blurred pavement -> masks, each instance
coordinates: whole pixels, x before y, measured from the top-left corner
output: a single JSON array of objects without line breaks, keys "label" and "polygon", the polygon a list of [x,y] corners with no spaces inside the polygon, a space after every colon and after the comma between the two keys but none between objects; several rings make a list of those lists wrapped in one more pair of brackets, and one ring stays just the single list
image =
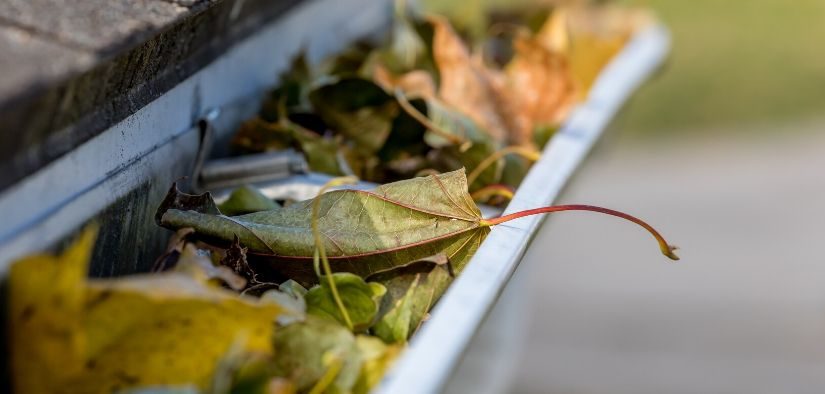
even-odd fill
[{"label": "blurred pavement", "polygon": [[[825,229],[825,121],[783,126],[764,126],[770,133],[751,128],[735,132],[703,132],[695,138],[688,132],[649,142],[639,139],[622,140],[613,134],[587,160],[558,203],[582,203],[602,205],[637,215],[658,228],[669,241],[680,246],[681,262],[672,262],[660,255],[652,238],[637,226],[612,218],[589,213],[562,213],[548,218],[519,270],[528,290],[520,296],[527,300],[525,347],[515,370],[513,393],[825,393],[825,260],[823,253]],[[510,335],[522,337],[525,333],[514,330]]]}]

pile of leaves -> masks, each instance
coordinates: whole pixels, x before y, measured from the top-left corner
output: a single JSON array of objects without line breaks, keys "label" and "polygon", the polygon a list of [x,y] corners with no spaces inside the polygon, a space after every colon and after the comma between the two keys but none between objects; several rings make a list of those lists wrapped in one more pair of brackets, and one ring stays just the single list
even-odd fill
[{"label": "pile of leaves", "polygon": [[[222,264],[215,264],[210,257],[222,257],[227,262],[242,262],[243,250],[236,245],[223,253],[212,254],[185,240],[187,231],[173,238],[169,254],[161,259],[173,263],[165,272],[130,276],[116,279],[87,279],[88,263],[96,229],[88,229],[60,256],[40,255],[28,257],[14,264],[9,275],[9,329],[10,357],[15,393],[106,393],[125,392],[184,393],[288,393],[311,391],[365,392],[376,383],[400,349],[399,345],[387,345],[379,339],[352,332],[324,315],[329,308],[322,288],[307,289],[289,280],[254,297],[232,291],[247,288],[247,280]],[[383,294],[384,288],[341,276],[336,278],[342,293],[350,303],[372,304],[372,299]]]},{"label": "pile of leaves", "polygon": [[294,148],[304,153],[312,170],[338,176],[347,175],[378,183],[392,182],[423,174],[447,172],[467,167],[470,190],[479,203],[517,187],[541,149],[577,103],[584,99],[598,73],[637,28],[645,25],[646,15],[612,8],[572,7],[496,15],[488,33],[469,41],[456,32],[445,18],[434,16],[419,18],[398,6],[390,39],[382,45],[360,42],[338,56],[310,69],[303,55],[294,60],[291,70],[282,76],[280,87],[269,94],[257,117],[242,124],[232,142],[237,154]]},{"label": "pile of leaves", "polygon": [[314,170],[338,175],[351,174],[385,184],[373,190],[326,190],[355,179],[335,178],[313,199],[282,205],[249,186],[239,188],[220,206],[209,195],[182,194],[174,184],[156,212],[157,224],[175,231],[166,252],[156,260],[152,273],[112,279],[87,279],[87,271],[96,229],[88,229],[60,255],[34,255],[13,264],[9,276],[9,331],[14,389],[18,392],[82,393],[141,392],[229,393],[366,392],[375,386],[455,277],[460,274],[493,226],[528,215],[574,210],[599,212],[636,222],[655,237],[663,254],[676,260],[672,247],[647,223],[618,211],[585,205],[542,207],[497,218],[483,218],[475,200],[503,196],[477,192],[516,186],[550,133],[585,94],[597,71],[627,38],[612,30],[602,38],[593,27],[566,28],[575,12],[557,10],[533,32],[528,25],[509,26],[507,39],[493,36],[474,53],[442,17],[414,21],[399,10],[391,41],[383,47],[359,45],[327,64],[325,73],[310,72],[301,58],[264,105],[259,117],[245,123],[235,138],[236,147],[247,152],[295,147],[303,151]]},{"label": "pile of leaves", "polygon": [[[655,237],[663,253],[676,260],[672,247],[648,224],[621,212],[585,205],[544,207],[485,220],[469,194],[464,170],[385,184],[372,191],[350,190],[321,191],[317,197],[280,208],[253,188],[240,188],[220,208],[209,195],[184,195],[174,185],[157,211],[158,224],[176,230],[166,253],[158,258],[153,273],[113,279],[86,279],[93,230],[87,230],[76,244],[59,256],[35,255],[13,264],[9,279],[11,360],[17,392],[76,392],[105,393],[156,386],[153,392],[261,393],[322,392],[365,392],[375,385],[456,275],[460,273],[493,226],[528,215],[581,209],[616,216],[641,225]],[[237,216],[223,215],[221,209],[251,212]]]}]

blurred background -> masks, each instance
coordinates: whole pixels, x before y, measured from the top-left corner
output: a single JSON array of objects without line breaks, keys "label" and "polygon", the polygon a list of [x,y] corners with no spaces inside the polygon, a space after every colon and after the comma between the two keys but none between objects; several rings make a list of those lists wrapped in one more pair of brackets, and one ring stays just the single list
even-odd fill
[{"label": "blurred background", "polygon": [[[517,353],[513,361],[499,364],[512,376],[501,390],[523,393],[825,393],[825,260],[822,256],[825,190],[825,51],[821,50],[825,29],[825,2],[817,0],[787,2],[782,0],[694,1],[657,0],[625,2],[653,7],[671,30],[673,41],[671,57],[660,73],[633,97],[557,203],[587,203],[607,206],[635,214],[653,224],[672,242],[680,246],[681,261],[674,263],[661,257],[648,235],[631,225],[596,215],[569,213],[548,218],[513,281],[521,290],[507,292],[486,323],[488,328],[517,315],[526,316],[509,347]],[[473,342],[476,353],[484,346],[483,334]],[[478,362],[471,351],[467,363]]]}]

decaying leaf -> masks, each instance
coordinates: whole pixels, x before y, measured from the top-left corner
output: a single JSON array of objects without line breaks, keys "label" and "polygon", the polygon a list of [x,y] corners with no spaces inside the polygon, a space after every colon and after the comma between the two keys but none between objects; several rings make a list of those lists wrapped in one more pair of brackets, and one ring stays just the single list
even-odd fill
[{"label": "decaying leaf", "polygon": [[[427,108],[426,114],[436,129],[430,129],[424,136],[424,141],[430,146],[434,148],[455,147],[457,151],[462,153],[474,145],[480,145],[495,146],[493,139],[471,119],[465,115],[446,106],[437,99],[433,98],[426,100]],[[448,132],[447,137],[441,133],[437,133],[436,130],[440,130]],[[449,136],[455,136],[459,140],[448,138]]]},{"label": "decaying leaf", "polygon": [[216,280],[227,285],[231,289],[240,291],[245,288],[247,284],[247,279],[238,275],[231,269],[223,265],[215,266],[209,256],[205,254],[190,243],[186,243],[183,248],[177,263],[172,271],[184,274],[202,282],[207,282],[212,280]]},{"label": "decaying leaf", "polygon": [[[362,277],[349,273],[341,272],[331,275],[339,295],[353,325],[353,332],[363,332],[372,325],[376,318],[381,300],[386,292],[386,288],[382,284],[373,282],[368,283]],[[334,300],[328,281],[322,277],[319,284],[309,290],[305,296],[308,314],[332,320],[344,325],[344,319],[339,308]]]},{"label": "decaying leaf", "polygon": [[272,323],[282,309],[278,305],[239,297],[234,293],[211,286],[181,273],[138,275],[117,279],[86,279],[90,249],[95,237],[95,231],[88,230],[60,256],[38,255],[22,259],[11,266],[9,276],[9,329],[14,389],[21,393],[109,393],[125,388],[151,385],[168,386],[191,385],[206,389],[221,357],[235,344],[246,352],[271,354],[270,340],[274,327]]},{"label": "decaying leaf", "polygon": [[566,57],[545,47],[533,37],[519,37],[514,40],[515,55],[506,70],[509,86],[505,97],[515,104],[514,121],[518,126],[511,138],[512,143],[516,145],[532,145],[534,131],[539,128],[544,129],[557,126],[566,118],[578,99],[577,90],[570,73]]},{"label": "decaying leaf", "polygon": [[387,293],[381,305],[381,318],[372,329],[373,334],[387,343],[403,343],[415,332],[430,309],[441,296],[451,282],[454,276],[447,256],[442,254],[412,262],[404,266],[371,275],[368,280],[381,283],[386,287]]},{"label": "decaying leaf", "polygon": [[432,76],[428,73],[422,70],[414,70],[399,76],[392,75],[388,69],[379,63],[374,68],[372,77],[374,81],[388,92],[392,92],[400,88],[406,96],[413,98],[425,98],[427,99],[436,97],[436,88]]},{"label": "decaying leaf", "polygon": [[[370,192],[357,190],[336,190],[320,196],[321,217],[318,222],[333,269],[363,276],[443,252],[451,259],[474,245],[479,245],[490,229],[481,223],[481,214],[469,195],[463,169],[449,173],[386,184]],[[301,283],[313,283],[317,280],[311,263],[315,248],[311,230],[311,199],[274,211],[261,212],[235,217],[204,214],[192,211],[170,210],[160,214],[164,226],[174,229],[192,226],[200,236],[229,243],[237,234],[250,253],[270,262],[270,267]]]},{"label": "decaying leaf", "polygon": [[230,246],[225,251],[220,263],[222,266],[230,268],[234,272],[240,275],[253,284],[258,284],[257,275],[248,263],[246,255],[248,249],[241,244],[239,238],[235,236]]},{"label": "decaying leaf", "polygon": [[389,49],[392,54],[392,58],[398,62],[398,66],[408,69],[413,69],[426,50],[424,42],[414,28],[407,16],[408,11],[405,0],[396,0],[393,26],[391,36],[392,38]]},{"label": "decaying leaf", "polygon": [[161,213],[171,209],[177,209],[189,211],[193,211],[208,214],[220,215],[221,213],[214,201],[209,192],[198,195],[193,195],[180,192],[175,181],[171,187],[163,201],[162,201],[155,217],[155,223],[161,224]]},{"label": "decaying leaf", "polygon": [[278,317],[277,322],[282,325],[287,325],[295,322],[302,321],[306,318],[307,307],[305,297],[306,289],[301,288],[304,293],[295,293],[289,288],[288,281],[280,285],[278,289],[274,289],[268,290],[261,295],[261,299],[269,299],[282,306],[283,311]]},{"label": "decaying leaf", "polygon": [[[188,228],[183,228],[178,230],[169,238],[166,251],[156,259],[150,271],[153,272],[160,272],[172,269],[176,265],[185,246],[189,242],[189,237],[194,234],[194,229]],[[169,191],[173,192],[174,189]]]},{"label": "decaying leaf", "polygon": [[338,364],[338,370],[334,377],[330,388],[342,392],[346,392],[353,388],[359,376],[363,360],[354,335],[346,328],[336,322],[309,315],[305,321],[288,325],[277,330],[274,339],[274,350],[278,357],[274,359],[278,373],[294,382],[299,392],[305,392],[323,377],[333,363]]},{"label": "decaying leaf", "polygon": [[501,118],[495,98],[496,93],[492,86],[487,74],[480,65],[474,60],[464,44],[446,20],[440,17],[432,17],[430,21],[434,27],[433,53],[440,77],[439,96],[444,102],[466,114],[491,135],[495,141],[504,142],[509,138],[510,129],[505,121]]},{"label": "decaying leaf", "polygon": [[533,145],[533,131],[538,127],[557,126],[567,115],[577,100],[576,89],[570,74],[565,55],[547,48],[534,38],[518,36],[514,43],[515,54],[504,73],[484,65],[480,58],[471,55],[461,40],[443,19],[432,18],[435,29],[433,49],[441,77],[439,97],[451,106],[467,114],[493,137],[500,144]]},{"label": "decaying leaf", "polygon": [[307,164],[311,170],[335,175],[344,173],[337,158],[339,153],[343,148],[340,140],[331,136],[323,136],[291,121],[287,117],[282,117],[276,122],[270,122],[257,118],[244,122],[233,138],[232,144],[245,151],[256,152],[294,148],[301,151],[307,159]]},{"label": "decaying leaf", "polygon": [[[407,178],[422,171],[450,171],[463,167],[471,169],[494,152],[506,146],[541,147],[566,118],[575,104],[585,96],[596,75],[634,32],[650,20],[647,14],[606,6],[593,7],[569,3],[540,6],[538,12],[499,14],[502,23],[490,27],[489,32],[505,51],[490,57],[486,51],[494,46],[478,46],[477,37],[470,33],[471,45],[466,44],[445,18],[436,16],[417,20],[400,0],[396,4],[395,21],[390,39],[382,46],[361,42],[334,59],[332,67],[321,67],[311,72],[303,61],[296,62],[294,75],[288,74],[283,83],[289,89],[280,89],[267,102],[268,112],[278,111],[277,116],[261,115],[259,120],[280,125],[264,127],[251,121],[242,126],[235,143],[245,149],[275,149],[289,147],[300,149],[307,157],[311,169],[333,175],[355,175],[364,180],[381,183]],[[517,185],[529,166],[525,160],[507,157],[469,185],[471,191],[495,184]],[[313,131],[298,134],[287,124],[293,121]],[[411,126],[411,118],[420,124]]]},{"label": "decaying leaf", "polygon": [[330,82],[317,87],[310,93],[309,97],[318,115],[334,130],[357,142],[359,146],[368,151],[373,153],[379,150],[388,136],[392,121],[398,113],[396,101],[374,82],[364,79],[352,77],[347,77]]},{"label": "decaying leaf", "polygon": [[295,281],[290,279],[284,282],[279,285],[279,290],[285,293],[289,294],[294,297],[298,297],[302,298],[305,297],[308,291],[307,289]]},{"label": "decaying leaf", "polygon": [[323,386],[323,392],[340,392],[367,393],[377,385],[384,373],[396,358],[402,349],[400,344],[386,345],[380,339],[362,335],[355,335],[336,322],[309,315],[305,321],[291,324],[278,330],[274,338],[274,346],[277,356],[275,363],[278,375],[286,378],[293,382],[299,392],[308,392],[311,388],[316,390]]},{"label": "decaying leaf", "polygon": [[356,336],[356,344],[362,355],[363,361],[362,367],[357,381],[353,389],[353,393],[368,393],[372,388],[376,387],[386,372],[398,356],[403,348],[403,345],[397,344],[388,345],[382,342],[380,339],[363,335]]},{"label": "decaying leaf", "polygon": [[295,135],[301,150],[307,159],[308,165],[311,170],[332,175],[342,175],[352,171],[347,162],[339,160],[340,154],[344,148],[340,140],[331,136],[321,136],[306,132],[302,132]]},{"label": "decaying leaf", "polygon": [[[401,94],[397,94],[398,101],[402,108],[419,123],[427,129],[423,136],[423,140],[429,146],[436,149],[429,152],[429,164],[449,171],[458,168],[475,168],[487,157],[495,153],[499,145],[471,119],[465,115],[448,107],[435,98],[420,100],[426,107],[424,114]],[[499,180],[502,169],[499,163],[486,170],[479,179],[479,183],[470,182],[469,189],[473,190],[486,184],[493,183]]]},{"label": "decaying leaf", "polygon": [[607,64],[621,49],[633,33],[652,23],[653,18],[647,10],[610,6],[573,6],[559,9],[547,20],[536,35],[536,39],[547,49],[560,51],[568,56],[571,76],[580,90],[581,96],[585,96],[601,71]]},{"label": "decaying leaf", "polygon": [[254,118],[242,123],[233,137],[231,143],[234,148],[244,152],[257,152],[274,151],[287,149],[296,145],[296,141],[293,130],[277,122],[269,122],[261,118]]}]

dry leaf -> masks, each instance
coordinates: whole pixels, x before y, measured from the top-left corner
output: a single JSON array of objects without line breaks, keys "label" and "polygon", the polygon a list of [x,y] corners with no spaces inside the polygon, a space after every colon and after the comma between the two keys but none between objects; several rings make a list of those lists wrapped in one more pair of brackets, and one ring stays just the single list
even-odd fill
[{"label": "dry leaf", "polygon": [[10,268],[9,283],[11,361],[15,393],[109,393],[125,388],[152,385],[164,386],[193,384],[201,388],[207,387],[218,362],[232,345],[239,346],[246,352],[270,355],[274,321],[281,309],[278,305],[239,298],[236,294],[211,286],[180,273],[140,275],[119,279],[86,279],[90,251],[96,231],[86,230],[77,242],[60,256],[36,255],[18,261]]},{"label": "dry leaf", "polygon": [[[619,52],[633,33],[652,22],[653,16],[645,10],[603,6],[595,7],[578,6],[556,11],[542,27],[536,37],[547,49],[566,51],[570,62],[571,72],[574,80],[581,90],[583,97],[589,91],[598,76],[611,59]],[[568,43],[559,49],[559,42]]]},{"label": "dry leaf", "polygon": [[538,40],[528,37],[517,37],[514,42],[515,57],[507,66],[508,89],[505,95],[516,109],[514,122],[518,127],[511,136],[511,142],[515,145],[531,145],[533,141],[533,133],[536,129],[556,126],[564,120],[575,105],[577,97],[577,89],[572,79],[566,58],[562,54],[545,48]]},{"label": "dry leaf", "polygon": [[[278,330],[273,339],[273,345],[279,356],[274,359],[278,374],[291,380],[300,392],[306,392],[327,375],[333,380],[327,383],[331,392],[349,392],[357,381],[364,360],[356,343],[356,337],[345,327],[335,322],[309,315],[306,320],[288,325]],[[335,368],[331,368],[331,364],[337,364]],[[334,373],[328,374],[332,369]]]},{"label": "dry leaf", "polygon": [[[417,329],[430,309],[439,299],[453,279],[454,275],[450,262],[446,255],[441,254],[412,262],[406,265],[387,271],[375,273],[366,279],[381,283],[386,287],[387,291],[381,303],[381,317],[371,330],[373,334],[387,343],[404,343]],[[459,261],[462,267],[467,261]]]},{"label": "dry leaf", "polygon": [[359,376],[353,388],[353,393],[368,393],[374,387],[378,385],[386,372],[400,354],[403,349],[404,344],[398,344],[386,345],[378,338],[362,335],[356,336],[356,344],[363,358],[363,362]]},{"label": "dry leaf", "polygon": [[478,63],[474,62],[470,53],[465,45],[445,19],[440,17],[433,17],[429,19],[434,28],[433,49],[433,54],[440,76],[439,97],[447,104],[465,113],[490,134],[497,141],[502,142],[507,141],[510,130],[504,119],[500,116],[495,98],[496,92],[490,84],[489,77],[485,71]]},{"label": "dry leaf", "polygon": [[401,89],[407,97],[414,98],[421,98],[430,99],[435,97],[435,84],[430,74],[422,70],[414,70],[399,76],[394,75],[384,66],[380,64],[376,64],[373,70],[373,78],[374,82],[389,92],[393,92],[397,88]]},{"label": "dry leaf", "polygon": [[191,243],[186,243],[183,247],[177,263],[172,271],[185,274],[205,283],[214,280],[225,284],[230,288],[237,291],[243,290],[247,284],[247,279],[239,275],[227,266],[215,266],[208,254],[204,254],[205,251],[200,250]]}]

